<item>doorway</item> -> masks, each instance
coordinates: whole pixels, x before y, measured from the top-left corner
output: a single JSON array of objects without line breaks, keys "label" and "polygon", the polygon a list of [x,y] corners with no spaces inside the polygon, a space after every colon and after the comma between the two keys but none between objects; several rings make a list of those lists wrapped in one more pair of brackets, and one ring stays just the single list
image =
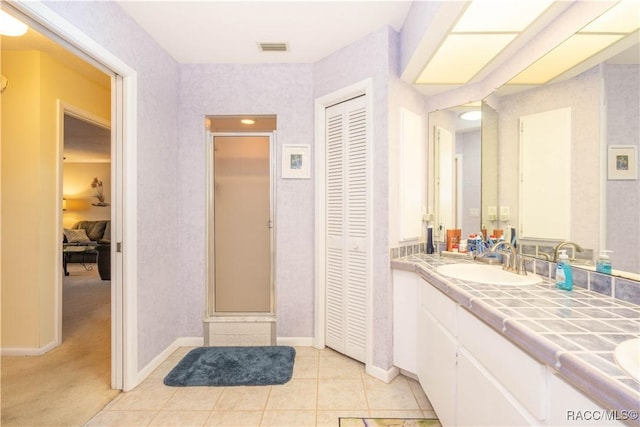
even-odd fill
[{"label": "doorway", "polygon": [[276,332],[274,267],[275,251],[274,239],[275,173],[274,161],[276,116],[219,116],[207,118],[209,133],[207,143],[208,221],[208,239],[207,262],[208,275],[207,294],[207,315],[204,323],[205,333],[205,345],[274,345],[276,341]]},{"label": "doorway", "polygon": [[[137,248],[136,211],[137,189],[137,153],[136,144],[124,141],[134,141],[137,134],[137,117],[135,107],[137,96],[137,72],[119,58],[86,37],[73,25],[63,20],[52,10],[37,3],[25,2],[13,2],[9,4],[3,2],[3,10],[28,23],[31,29],[35,29],[55,44],[64,47],[53,49],[57,53],[63,52],[81,58],[74,61],[79,65],[90,65],[104,73],[110,85],[107,94],[111,101],[104,116],[112,116],[112,201],[111,208],[113,220],[111,236],[114,242],[111,253],[112,268],[111,275],[111,345],[112,351],[111,388],[129,390],[139,383],[137,364],[138,357],[137,320],[137,265],[136,258]],[[59,261],[54,263],[62,275],[62,246],[59,239],[62,234],[62,221],[61,166],[62,152],[55,153],[60,162],[55,168],[56,177],[51,179],[52,186],[58,186],[54,207],[50,216],[56,223],[49,228],[51,239],[46,243]],[[55,129],[61,139],[61,125],[49,128]],[[2,52],[9,48],[3,37]],[[53,306],[55,302],[53,296],[49,300]],[[62,282],[56,273],[55,281]],[[44,352],[52,347],[46,346]],[[6,65],[3,60],[3,72]]]}]

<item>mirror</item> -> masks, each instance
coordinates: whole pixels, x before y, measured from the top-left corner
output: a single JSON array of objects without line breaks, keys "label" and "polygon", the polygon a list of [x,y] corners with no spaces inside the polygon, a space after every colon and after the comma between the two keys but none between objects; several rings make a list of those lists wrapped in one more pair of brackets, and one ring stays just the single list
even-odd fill
[{"label": "mirror", "polygon": [[[486,205],[497,206],[497,147],[496,128],[487,134],[493,135],[493,148],[487,148],[484,137],[486,123],[498,125],[495,119],[488,120],[465,116],[469,112],[486,114],[490,117],[495,116],[495,111],[479,102],[475,102],[455,107],[436,111],[429,113],[429,138],[430,156],[434,159],[432,180],[434,184],[432,193],[434,210],[433,223],[436,241],[444,241],[445,229],[461,229],[462,238],[480,232],[482,225],[488,223]],[[448,140],[452,142],[451,148],[447,148]],[[485,107],[491,111],[485,112]]]},{"label": "mirror", "polygon": [[[640,126],[640,74],[638,36],[638,30],[629,37],[635,42],[623,50],[617,44],[615,55],[599,54],[604,60],[585,69],[572,77],[523,90],[519,86],[515,92],[512,85],[502,88],[490,97],[490,103],[498,110],[499,168],[499,199],[501,207],[510,207],[512,223],[522,230],[520,206],[521,151],[518,145],[521,137],[520,119],[525,116],[565,108],[571,108],[570,127],[570,154],[564,163],[570,172],[570,240],[581,245],[585,250],[575,256],[589,262],[583,267],[593,269],[600,250],[612,250],[611,260],[615,274],[638,280],[640,272],[640,255],[638,251],[640,228],[640,182],[637,175]],[[612,148],[631,147],[625,153],[630,154],[631,164],[621,166],[626,170],[632,169],[625,179],[619,179],[608,164]],[[538,246],[541,252],[547,252],[559,241],[539,234],[536,238],[519,240],[524,243]],[[547,220],[552,221],[554,217],[553,206],[549,206],[544,212]],[[553,177],[554,170],[547,170],[547,177]]]}]

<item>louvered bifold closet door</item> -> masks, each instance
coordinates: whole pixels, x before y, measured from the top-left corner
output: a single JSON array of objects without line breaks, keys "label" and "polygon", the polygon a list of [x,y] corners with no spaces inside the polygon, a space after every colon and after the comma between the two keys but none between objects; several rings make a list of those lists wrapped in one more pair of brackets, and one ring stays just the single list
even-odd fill
[{"label": "louvered bifold closet door", "polygon": [[367,123],[366,98],[364,96],[327,108],[326,113],[326,234],[327,243],[326,264],[326,345],[353,358],[364,362],[366,353],[367,292],[369,279],[368,262],[368,214],[367,149]]}]

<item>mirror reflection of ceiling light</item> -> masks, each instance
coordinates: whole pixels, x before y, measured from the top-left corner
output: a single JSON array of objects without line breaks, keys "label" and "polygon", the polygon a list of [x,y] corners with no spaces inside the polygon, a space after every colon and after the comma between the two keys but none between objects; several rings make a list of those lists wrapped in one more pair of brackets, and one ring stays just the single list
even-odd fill
[{"label": "mirror reflection of ceiling light", "polygon": [[545,84],[575,67],[624,38],[629,36],[640,28],[639,2],[633,0],[622,0],[572,36],[560,44],[511,80],[508,84],[528,85],[533,84]]},{"label": "mirror reflection of ceiling light", "polygon": [[480,120],[482,114],[481,111],[477,110],[472,110],[474,111],[468,111],[464,112],[459,115],[460,119],[470,121]]},{"label": "mirror reflection of ceiling light", "polygon": [[28,26],[4,11],[0,10],[0,35],[9,36],[15,37],[24,35],[28,30]]},{"label": "mirror reflection of ceiling light", "polygon": [[255,123],[255,121],[251,119],[243,119],[242,118],[241,123],[247,125],[251,125]]}]

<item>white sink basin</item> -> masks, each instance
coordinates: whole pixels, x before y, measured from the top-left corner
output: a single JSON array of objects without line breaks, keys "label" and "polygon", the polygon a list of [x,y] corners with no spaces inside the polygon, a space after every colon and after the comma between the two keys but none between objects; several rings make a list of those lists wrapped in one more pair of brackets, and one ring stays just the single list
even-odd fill
[{"label": "white sink basin", "polygon": [[621,368],[637,381],[640,381],[640,338],[632,339],[623,342],[617,346],[614,352],[614,356],[616,361]]},{"label": "white sink basin", "polygon": [[449,264],[438,267],[436,271],[441,274],[448,277],[484,284],[503,285],[531,285],[539,283],[542,281],[540,277],[535,275],[520,275],[503,270],[502,266],[479,264],[473,264],[462,263],[458,264]]}]

